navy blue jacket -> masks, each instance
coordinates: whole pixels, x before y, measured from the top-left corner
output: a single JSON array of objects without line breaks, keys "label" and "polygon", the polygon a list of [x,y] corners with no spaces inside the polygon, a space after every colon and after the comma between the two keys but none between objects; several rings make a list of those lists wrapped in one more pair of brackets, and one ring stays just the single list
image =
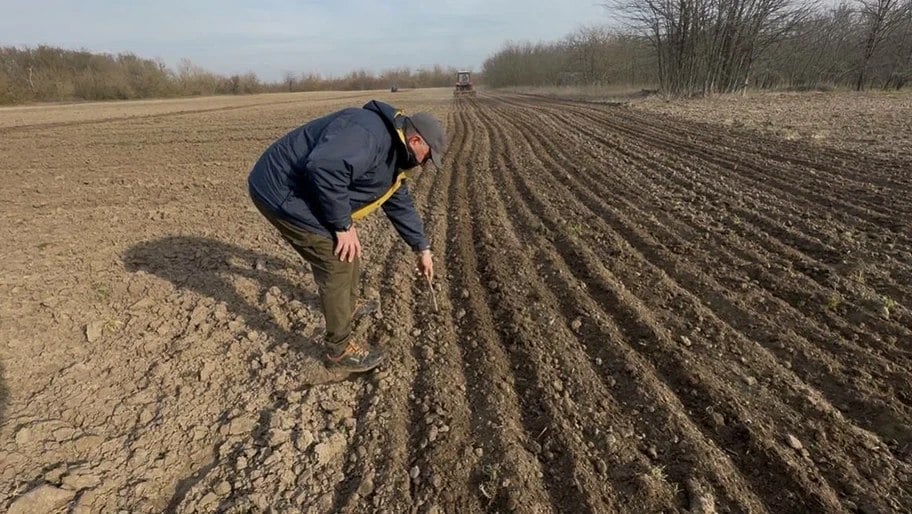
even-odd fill
[{"label": "navy blue jacket", "polygon": [[[353,212],[379,199],[393,186],[402,168],[408,166],[409,156],[405,143],[397,131],[397,124],[402,124],[395,108],[379,101],[372,101],[360,108],[348,108],[312,121],[288,133],[270,146],[254,166],[248,178],[250,194],[259,203],[269,208],[280,217],[305,230],[329,237],[351,224]],[[382,208],[402,238],[416,251],[430,248],[421,221],[407,188],[403,185],[382,204]]]}]

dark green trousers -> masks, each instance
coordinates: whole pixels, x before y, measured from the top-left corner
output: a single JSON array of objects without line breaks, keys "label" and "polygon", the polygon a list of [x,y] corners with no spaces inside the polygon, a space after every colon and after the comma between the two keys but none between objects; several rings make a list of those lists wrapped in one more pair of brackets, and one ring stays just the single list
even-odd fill
[{"label": "dark green trousers", "polygon": [[334,254],[334,241],[324,236],[301,229],[280,218],[267,207],[254,200],[254,204],[258,209],[279,231],[282,236],[303,259],[310,264],[315,281],[318,285],[321,304],[326,326],[325,341],[335,355],[340,353],[347,345],[352,332],[352,317],[358,297],[360,264],[360,259],[356,258],[353,262],[342,262]]}]

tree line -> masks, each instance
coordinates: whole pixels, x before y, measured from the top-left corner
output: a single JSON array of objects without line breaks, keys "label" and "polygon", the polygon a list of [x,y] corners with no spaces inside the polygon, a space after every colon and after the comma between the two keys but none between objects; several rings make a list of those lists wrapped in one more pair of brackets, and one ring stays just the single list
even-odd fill
[{"label": "tree line", "polygon": [[395,86],[400,89],[453,86],[455,80],[456,68],[437,65],[431,68],[415,70],[406,67],[389,69],[376,74],[363,70],[357,70],[340,77],[326,77],[313,73],[305,73],[297,74],[286,72],[280,88],[270,87],[271,91],[279,90],[291,92],[300,91],[339,90],[364,90],[387,89]]},{"label": "tree line", "polygon": [[68,50],[47,46],[31,48],[0,47],[0,104],[13,104],[35,102],[80,100],[108,100],[216,94],[235,94],[259,92],[263,86],[254,74],[223,77],[209,72],[187,61],[182,61],[176,71],[169,69],[163,61],[141,58],[131,53],[114,55]]},{"label": "tree line", "polygon": [[0,104],[15,104],[35,102],[89,100],[117,100],[142,98],[262,93],[267,92],[388,89],[394,85],[403,88],[450,86],[454,83],[455,69],[438,66],[428,69],[412,70],[408,68],[390,69],[377,74],[362,70],[353,71],[341,77],[325,77],[312,73],[286,73],[281,81],[263,82],[253,73],[226,75],[216,74],[183,59],[174,71],[161,60],[141,58],[131,53],[103,54],[70,50],[47,46],[33,48],[0,47]]},{"label": "tree line", "polygon": [[493,87],[524,86],[564,86],[625,84],[630,85],[645,85],[658,83],[655,53],[646,39],[634,34],[620,33],[610,28],[594,26],[581,28],[559,41],[535,43],[506,43],[502,49],[486,59],[482,67],[485,85]]},{"label": "tree line", "polygon": [[509,43],[485,61],[482,69],[488,85],[496,86],[541,85],[656,85],[669,95],[694,95],[743,91],[750,87],[805,89],[851,87],[855,89],[904,87],[912,81],[912,0],[850,0],[829,8],[813,0],[611,0],[604,6],[616,21],[615,28],[582,28],[559,41],[544,43]]},{"label": "tree line", "polygon": [[[494,87],[514,86],[621,85],[659,88],[668,95],[695,95],[744,91],[751,87],[763,88],[816,89],[839,87],[866,88],[902,88],[912,83],[912,0],[845,0],[834,6],[818,0],[606,0],[605,8],[615,24],[580,28],[556,42],[508,43],[484,61],[481,75],[485,84]],[[253,74],[216,75],[184,59],[173,71],[160,60],[142,58],[130,53],[111,55],[40,46],[33,48],[0,47],[0,104],[52,101],[99,100],[290,91],[355,90],[452,86],[456,69],[439,66],[417,70],[402,68],[373,73],[360,69],[339,77],[325,77],[312,73],[286,73],[281,81],[265,82]]]}]

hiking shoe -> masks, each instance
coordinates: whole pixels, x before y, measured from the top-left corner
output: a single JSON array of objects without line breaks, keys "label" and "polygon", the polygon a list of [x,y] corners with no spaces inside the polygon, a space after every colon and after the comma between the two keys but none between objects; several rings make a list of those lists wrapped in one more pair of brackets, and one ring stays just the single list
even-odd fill
[{"label": "hiking shoe", "polygon": [[345,370],[351,372],[362,372],[371,370],[384,362],[386,357],[386,351],[378,349],[372,349],[350,342],[346,348],[340,353],[336,355],[327,355],[326,357],[329,367]]},{"label": "hiking shoe", "polygon": [[379,301],[371,301],[363,303],[359,302],[356,307],[352,317],[352,321],[351,338],[359,340],[364,339],[368,331],[372,325],[375,318],[374,314],[379,312]]}]

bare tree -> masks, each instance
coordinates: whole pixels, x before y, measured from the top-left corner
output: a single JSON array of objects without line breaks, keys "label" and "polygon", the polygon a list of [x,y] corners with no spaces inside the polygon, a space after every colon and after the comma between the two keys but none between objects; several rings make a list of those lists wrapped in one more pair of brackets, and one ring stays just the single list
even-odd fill
[{"label": "bare tree", "polygon": [[290,71],[285,71],[283,75],[283,82],[286,87],[288,92],[292,92],[295,90],[296,82],[295,74]]},{"label": "bare tree", "polygon": [[866,86],[868,68],[871,60],[878,48],[893,30],[903,21],[912,3],[899,0],[856,0],[865,26],[865,37],[863,51],[858,68],[858,73],[855,85],[856,91],[862,91]]},{"label": "bare tree", "polygon": [[703,94],[741,90],[747,87],[754,62],[765,49],[782,38],[812,11],[812,3],[801,0],[611,0],[606,7],[629,22],[651,40],[657,54],[661,87],[668,93],[675,95]]}]

